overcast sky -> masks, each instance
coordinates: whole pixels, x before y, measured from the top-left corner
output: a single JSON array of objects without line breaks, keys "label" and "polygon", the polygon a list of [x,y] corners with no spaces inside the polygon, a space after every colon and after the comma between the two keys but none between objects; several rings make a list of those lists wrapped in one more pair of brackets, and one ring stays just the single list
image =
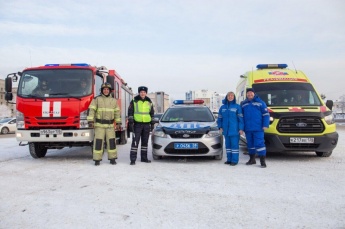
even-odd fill
[{"label": "overcast sky", "polygon": [[230,0],[226,1],[216,0],[209,1],[203,0],[145,0],[73,1],[61,0],[57,1],[35,0],[0,0],[0,78],[5,78],[8,73],[20,71],[26,67],[43,65],[49,63],[85,63],[115,69],[136,92],[138,86],[144,85],[149,88],[149,92],[164,91],[176,99],[183,98],[185,91],[207,89],[221,93],[235,89],[240,74],[250,70],[260,63],[287,63],[290,68],[296,68],[303,71],[310,77],[318,91],[326,95],[328,99],[336,99],[345,94],[345,0],[289,0],[285,1],[269,0]]}]

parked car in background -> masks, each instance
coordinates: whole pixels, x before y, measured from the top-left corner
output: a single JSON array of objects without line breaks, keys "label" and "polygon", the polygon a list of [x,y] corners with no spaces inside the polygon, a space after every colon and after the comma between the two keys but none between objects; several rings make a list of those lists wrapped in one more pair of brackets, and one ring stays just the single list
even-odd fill
[{"label": "parked car in background", "polygon": [[221,160],[223,155],[223,136],[220,134],[215,117],[209,108],[203,105],[203,100],[178,100],[173,102],[175,105],[171,107],[165,112],[152,132],[151,140],[152,146],[152,156],[155,160],[160,159],[164,156],[180,156],[184,157],[197,156],[211,156],[217,160]]},{"label": "parked car in background", "polygon": [[3,134],[7,134],[11,132],[15,132],[16,130],[16,118],[5,118],[0,120],[0,133]]}]

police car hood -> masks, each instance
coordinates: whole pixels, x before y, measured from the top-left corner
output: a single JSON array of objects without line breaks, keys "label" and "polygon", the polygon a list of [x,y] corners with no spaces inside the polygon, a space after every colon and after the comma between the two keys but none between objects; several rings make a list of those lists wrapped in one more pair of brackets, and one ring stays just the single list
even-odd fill
[{"label": "police car hood", "polygon": [[168,134],[176,134],[177,130],[180,133],[189,133],[202,134],[206,134],[212,129],[218,129],[216,122],[160,122],[160,124],[158,127],[162,128],[165,133]]}]

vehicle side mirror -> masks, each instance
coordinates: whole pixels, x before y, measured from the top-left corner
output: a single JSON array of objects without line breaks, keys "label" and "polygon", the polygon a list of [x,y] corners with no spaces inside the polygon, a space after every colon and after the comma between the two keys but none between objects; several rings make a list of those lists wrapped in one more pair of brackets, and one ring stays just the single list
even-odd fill
[{"label": "vehicle side mirror", "polygon": [[12,91],[12,77],[7,77],[5,80],[5,92],[7,93],[11,93]]},{"label": "vehicle side mirror", "polygon": [[5,100],[8,101],[12,101],[13,99],[13,94],[10,92],[6,92],[5,95]]},{"label": "vehicle side mirror", "polygon": [[327,100],[326,103],[326,105],[331,111],[333,107],[333,101],[331,100]]},{"label": "vehicle side mirror", "polygon": [[159,123],[159,118],[153,118],[152,121],[154,123]]}]

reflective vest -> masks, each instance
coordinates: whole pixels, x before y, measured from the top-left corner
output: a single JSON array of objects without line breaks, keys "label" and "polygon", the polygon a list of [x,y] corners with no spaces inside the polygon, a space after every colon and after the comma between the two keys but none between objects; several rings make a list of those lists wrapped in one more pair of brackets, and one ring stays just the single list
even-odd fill
[{"label": "reflective vest", "polygon": [[137,101],[133,101],[134,109],[134,118],[135,122],[142,123],[149,123],[151,122],[151,118],[150,113],[152,105],[153,104],[148,101],[144,101],[141,100]]}]

